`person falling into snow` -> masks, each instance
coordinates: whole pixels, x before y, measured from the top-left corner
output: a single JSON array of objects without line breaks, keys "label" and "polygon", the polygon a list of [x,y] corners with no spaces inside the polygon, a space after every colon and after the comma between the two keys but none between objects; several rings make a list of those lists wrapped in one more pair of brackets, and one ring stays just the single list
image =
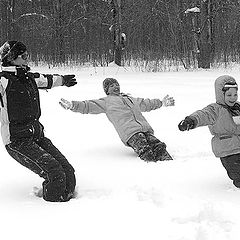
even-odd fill
[{"label": "person falling into snow", "polygon": [[18,41],[7,41],[0,49],[2,72],[0,72],[0,111],[1,133],[4,144],[9,155],[21,164],[45,179],[43,183],[42,195],[44,200],[54,202],[63,202],[67,201],[73,197],[76,181],[73,167],[56,147],[52,143],[48,138],[44,136],[43,127],[39,120],[41,114],[39,94],[38,88],[43,89],[48,89],[59,86],[65,86],[69,87],[74,86],[77,82],[73,75],[42,75],[38,73],[32,73],[27,65],[28,54],[26,46],[22,43]]},{"label": "person falling into snow", "polygon": [[145,112],[157,109],[163,106],[167,107],[174,105],[174,99],[168,95],[164,97],[162,101],[159,99],[151,99],[135,98],[126,94],[120,93],[120,86],[117,80],[113,78],[106,78],[103,82],[103,87],[107,96],[96,100],[76,101],[68,101],[62,98],[59,103],[64,109],[69,109],[74,112],[79,112],[83,114],[96,114],[105,113],[110,121],[114,126],[120,138],[125,145],[133,148],[140,158],[148,162],[153,162],[165,160],[172,160],[172,158],[166,150],[166,145],[155,137],[153,130],[141,112]]},{"label": "person falling into snow", "polygon": [[230,179],[233,180],[233,184],[240,189],[240,103],[236,100],[238,100],[238,86],[234,78],[228,75],[224,75],[219,77],[215,81],[215,91],[216,103],[212,103],[201,110],[196,111],[188,116],[183,120],[179,123],[178,127],[180,131],[184,131],[196,128],[202,126],[208,126],[210,131],[213,136],[211,143],[212,143],[212,150],[216,157],[220,159]]}]

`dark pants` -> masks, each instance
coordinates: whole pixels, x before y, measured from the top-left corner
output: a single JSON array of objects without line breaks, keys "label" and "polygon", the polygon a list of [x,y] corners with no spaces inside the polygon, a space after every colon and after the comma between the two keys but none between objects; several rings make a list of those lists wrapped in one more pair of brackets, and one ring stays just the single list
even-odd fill
[{"label": "dark pants", "polygon": [[140,132],[135,134],[129,139],[128,144],[129,146],[133,148],[140,158],[146,161],[156,161],[161,160],[161,157],[166,150],[166,145],[149,132],[143,133],[144,132]]},{"label": "dark pants", "polygon": [[6,145],[6,149],[11,156],[21,164],[45,179],[43,183],[43,198],[47,201],[57,202],[61,202],[68,201],[73,195],[76,183],[74,169],[67,160],[62,154],[52,143],[48,138],[42,137],[39,141],[35,141],[32,139],[24,139],[18,140]]},{"label": "dark pants", "polygon": [[228,175],[231,180],[233,180],[233,184],[237,187],[240,188],[240,154],[233,154],[235,155],[231,155],[224,157],[220,158],[223,165],[226,170]]}]

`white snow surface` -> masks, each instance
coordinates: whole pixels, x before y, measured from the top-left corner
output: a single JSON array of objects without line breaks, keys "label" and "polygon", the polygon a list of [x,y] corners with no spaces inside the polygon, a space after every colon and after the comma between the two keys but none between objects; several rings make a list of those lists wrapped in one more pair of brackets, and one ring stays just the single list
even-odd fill
[{"label": "white snow surface", "polygon": [[[41,121],[45,127],[45,133],[67,158],[76,170],[77,184],[77,197],[66,203],[55,203],[47,202],[33,194],[33,187],[40,187],[43,179],[22,166],[9,156],[1,143],[0,148],[0,224],[1,228],[0,238],[4,240],[22,239],[27,240],[49,239],[116,240],[212,240],[238,240],[240,231],[240,190],[234,187],[219,159],[215,158],[211,150],[211,136],[207,127],[198,128],[188,132],[179,132],[177,125],[187,115],[215,101],[214,82],[218,76],[226,74],[232,75],[239,83],[239,70],[229,69],[150,73],[137,72],[132,69],[111,67],[107,68],[52,68],[36,67],[31,70],[43,73],[76,74],[78,84],[72,88],[62,87],[55,88],[48,91],[40,91],[42,112]],[[119,81],[122,92],[129,93],[134,97],[155,98],[162,98],[168,94],[174,97],[176,103],[175,107],[162,108],[143,114],[155,131],[155,136],[167,144],[167,149],[175,160],[165,162],[147,163],[138,158],[131,148],[124,146],[113,127],[104,114],[96,115],[85,115],[64,110],[58,103],[61,97],[70,100],[78,100],[95,99],[105,96],[102,87],[102,81],[107,77],[114,77]]]}]

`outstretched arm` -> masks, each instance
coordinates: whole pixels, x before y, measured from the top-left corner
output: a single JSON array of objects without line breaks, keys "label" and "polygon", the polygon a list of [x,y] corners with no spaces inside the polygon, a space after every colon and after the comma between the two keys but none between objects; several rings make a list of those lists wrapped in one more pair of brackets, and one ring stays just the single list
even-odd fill
[{"label": "outstretched arm", "polygon": [[169,95],[166,95],[162,100],[158,99],[143,99],[139,98],[137,99],[139,103],[141,111],[143,112],[147,112],[162,107],[174,106],[175,104],[175,99],[174,101],[173,97],[169,97]]},{"label": "outstretched arm", "polygon": [[184,131],[192,129],[196,127],[211,125],[215,123],[218,117],[218,111],[219,113],[218,105],[214,104],[211,104],[201,110],[196,111],[187,117],[179,123],[178,127],[180,131]]},{"label": "outstretched arm", "polygon": [[106,106],[105,108],[105,103],[104,99],[93,100],[79,101],[71,101],[71,102],[62,98],[59,103],[63,108],[67,110],[69,109],[74,112],[79,112],[83,114],[94,114],[105,113],[106,111],[105,112]]},{"label": "outstretched arm", "polygon": [[76,84],[77,84],[75,77],[75,75],[67,75],[49,74],[30,73],[29,74],[33,76],[39,89],[50,89],[54,87],[61,86],[65,86],[70,87],[75,85]]}]

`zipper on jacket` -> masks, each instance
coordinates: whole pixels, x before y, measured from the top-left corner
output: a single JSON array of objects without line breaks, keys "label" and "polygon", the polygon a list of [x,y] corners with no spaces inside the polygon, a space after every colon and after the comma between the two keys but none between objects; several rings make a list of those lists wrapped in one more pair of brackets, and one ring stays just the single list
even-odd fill
[{"label": "zipper on jacket", "polygon": [[[34,102],[36,98],[37,100],[37,97],[36,92],[39,90],[36,90],[33,84],[31,79],[29,79],[29,77],[25,79],[28,81],[27,85],[25,85],[26,90],[30,100],[31,108],[32,112],[34,112],[35,108],[33,105],[34,105],[33,100]],[[38,106],[38,110],[36,114],[38,117],[39,113],[39,110],[40,106]]]},{"label": "zipper on jacket", "polygon": [[31,125],[32,133],[33,137],[35,133],[35,129],[33,125]]},{"label": "zipper on jacket", "polygon": [[[130,108],[130,112],[131,111],[136,122],[141,126],[142,130],[144,130],[143,128],[143,124],[142,126],[141,122],[138,121],[132,108],[131,109],[131,105],[130,107],[127,102],[124,98],[125,97],[122,97],[124,104],[128,106]],[[131,99],[127,97],[128,100],[134,105],[132,100]]]}]

